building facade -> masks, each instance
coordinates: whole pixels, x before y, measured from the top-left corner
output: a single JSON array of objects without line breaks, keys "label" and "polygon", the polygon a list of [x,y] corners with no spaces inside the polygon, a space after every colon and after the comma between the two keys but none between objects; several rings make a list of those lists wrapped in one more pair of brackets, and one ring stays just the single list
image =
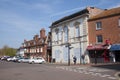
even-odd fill
[{"label": "building facade", "polygon": [[[88,26],[89,24],[88,31],[88,40],[89,38],[88,44],[92,47],[94,47],[98,45],[98,46],[103,45],[100,47],[97,47],[100,49],[96,51],[98,51],[97,56],[98,60],[100,58],[99,62],[100,61],[102,61],[101,58],[103,58],[103,62],[105,62],[105,57],[103,57],[104,53],[106,49],[107,48],[103,48],[105,47],[105,44],[111,45],[112,44],[120,44],[120,7],[116,8],[110,9],[109,10],[105,10],[101,13],[95,16],[91,17],[88,21]],[[89,47],[89,52],[91,51],[90,56],[93,58],[91,53],[94,53],[95,48],[91,48],[91,50],[90,49]],[[111,55],[109,53],[107,57]],[[120,55],[118,55],[115,57],[119,56],[120,59]],[[108,47],[107,49],[109,49],[109,45]],[[110,63],[110,58],[109,61]]]},{"label": "building facade", "polygon": [[34,58],[37,57],[43,57],[46,61],[47,59],[47,44],[46,40],[47,42],[47,37],[45,33],[45,29],[41,29],[40,32],[40,37],[39,35],[35,35],[32,40],[24,40],[23,46],[25,50],[24,55],[24,57]]},{"label": "building facade", "polygon": [[47,36],[46,42],[47,46],[47,56],[46,59],[47,57],[47,62],[52,62],[52,43],[51,36],[51,32],[49,32]]},{"label": "building facade", "polygon": [[25,49],[23,47],[19,47],[21,48],[17,49],[17,51],[16,55],[20,57],[24,57],[24,53]]},{"label": "building facade", "polygon": [[77,63],[83,63],[82,55],[83,56],[85,57],[85,62],[88,63],[89,63],[89,59],[86,49],[88,45],[88,24],[87,22],[88,18],[93,16],[94,15],[98,14],[103,11],[103,10],[93,7],[88,7],[78,12],[71,15],[65,17],[57,21],[53,22],[51,26],[50,25],[51,30],[52,40],[52,58],[53,62],[60,63],[69,63],[67,62],[73,63],[73,57],[76,56],[77,58]]}]

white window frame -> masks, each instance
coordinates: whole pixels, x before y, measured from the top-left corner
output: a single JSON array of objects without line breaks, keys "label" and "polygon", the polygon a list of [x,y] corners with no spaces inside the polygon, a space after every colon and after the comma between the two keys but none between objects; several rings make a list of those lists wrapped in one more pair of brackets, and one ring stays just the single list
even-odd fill
[{"label": "white window frame", "polygon": [[66,25],[64,28],[64,42],[68,42],[68,27]]},{"label": "white window frame", "polygon": [[57,27],[55,30],[55,36],[56,34],[55,41],[57,41],[59,40],[59,29]]},{"label": "white window frame", "polygon": [[43,52],[43,48],[40,48],[40,52]]},{"label": "white window frame", "polygon": [[59,28],[59,34],[58,32],[59,36],[59,40],[62,40],[62,27]]},{"label": "white window frame", "polygon": [[100,21],[98,22],[96,22],[96,30],[101,30],[102,28],[102,22]]},{"label": "white window frame", "polygon": [[37,50],[38,54],[40,52],[38,47]]},{"label": "white window frame", "polygon": [[[98,43],[102,43],[103,41],[103,36],[101,35],[97,35],[96,38],[96,42]],[[99,40],[99,37],[101,37],[101,40]]]},{"label": "white window frame", "polygon": [[75,37],[79,37],[80,35],[80,28],[78,24],[75,28]]}]

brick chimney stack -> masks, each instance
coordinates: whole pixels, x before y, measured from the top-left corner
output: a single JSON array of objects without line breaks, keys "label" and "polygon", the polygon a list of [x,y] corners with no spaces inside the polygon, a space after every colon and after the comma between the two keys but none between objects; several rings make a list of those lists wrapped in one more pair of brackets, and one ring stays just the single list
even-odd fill
[{"label": "brick chimney stack", "polygon": [[100,13],[104,11],[104,10],[99,8],[93,7],[87,7],[87,11],[88,10],[90,15],[88,16],[92,17],[99,14]]},{"label": "brick chimney stack", "polygon": [[45,29],[43,27],[40,31],[40,38],[45,38]]}]

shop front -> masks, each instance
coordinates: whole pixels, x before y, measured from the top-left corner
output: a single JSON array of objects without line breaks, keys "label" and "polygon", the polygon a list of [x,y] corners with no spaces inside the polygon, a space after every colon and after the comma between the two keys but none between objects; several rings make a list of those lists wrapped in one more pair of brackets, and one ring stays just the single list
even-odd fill
[{"label": "shop front", "polygon": [[112,46],[111,44],[110,50],[113,55],[115,59],[114,58],[114,62],[120,62],[120,44],[113,44]]},{"label": "shop front", "polygon": [[90,63],[96,63],[94,64],[100,63],[104,63],[113,62],[113,60],[111,56],[110,55],[108,47],[110,46],[98,45],[91,45],[93,46],[88,46],[87,49],[89,53]]}]

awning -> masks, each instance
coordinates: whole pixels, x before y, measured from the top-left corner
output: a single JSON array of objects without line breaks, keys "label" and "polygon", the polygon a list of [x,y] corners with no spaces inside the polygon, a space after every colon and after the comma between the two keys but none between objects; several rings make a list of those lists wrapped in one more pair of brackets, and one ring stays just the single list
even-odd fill
[{"label": "awning", "polygon": [[116,51],[120,50],[120,44],[113,44],[112,46],[111,44],[110,51]]},{"label": "awning", "polygon": [[107,49],[107,47],[102,45],[93,45],[91,46],[87,46],[87,50],[102,50]]}]

